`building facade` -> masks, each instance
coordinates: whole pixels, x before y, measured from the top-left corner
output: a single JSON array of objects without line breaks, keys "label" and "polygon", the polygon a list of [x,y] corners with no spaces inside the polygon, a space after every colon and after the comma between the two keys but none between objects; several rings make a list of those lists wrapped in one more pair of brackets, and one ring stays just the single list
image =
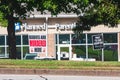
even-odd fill
[{"label": "building facade", "polygon": [[[75,27],[75,23],[78,19],[76,15],[71,14],[67,15],[66,14],[62,15],[61,14],[56,17],[48,15],[36,15],[33,17],[27,18],[26,20],[22,20],[22,25],[20,25],[20,28],[16,28],[16,34],[17,58],[20,59],[24,59],[26,53],[37,53],[37,56],[40,57],[45,57],[54,58],[60,60],[64,59],[69,60],[76,60],[100,61],[104,60],[105,61],[120,61],[120,25],[117,26],[119,27],[111,28],[106,27],[108,26],[100,25],[96,27],[92,27],[90,31],[85,31],[81,34],[75,34],[72,30],[73,27]],[[3,27],[0,27],[0,58],[4,58],[8,57],[9,54],[7,40],[7,29]],[[102,35],[103,39],[103,48],[99,49],[94,49],[93,46],[94,46],[93,41],[93,36],[95,35]]]}]

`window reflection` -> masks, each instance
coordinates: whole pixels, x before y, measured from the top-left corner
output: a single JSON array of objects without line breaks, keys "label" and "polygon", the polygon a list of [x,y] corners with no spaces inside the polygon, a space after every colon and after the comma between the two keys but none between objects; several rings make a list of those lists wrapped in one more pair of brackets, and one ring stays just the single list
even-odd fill
[{"label": "window reflection", "polygon": [[105,45],[104,50],[104,60],[107,61],[117,61],[118,59],[118,54],[117,50],[118,46],[116,45]]},{"label": "window reflection", "polygon": [[72,37],[72,44],[75,44],[86,43],[86,39],[85,34],[80,34],[79,36],[75,34],[73,34]]},{"label": "window reflection", "polygon": [[102,57],[101,52],[102,54],[101,50],[96,49],[98,50],[94,50],[92,45],[89,45],[88,48],[88,58],[92,58],[98,61],[101,61]]},{"label": "window reflection", "polygon": [[104,38],[104,43],[117,43],[117,33],[105,33],[103,34]]},{"label": "window reflection", "polygon": [[[118,59],[118,51],[117,50],[118,46],[116,45],[104,45],[104,61],[117,61]],[[102,51],[100,50],[94,50],[92,45],[91,45],[89,46],[88,47],[88,56],[89,58],[93,58],[97,60],[97,61],[101,61],[102,57]]]},{"label": "window reflection", "polygon": [[0,45],[5,45],[5,36],[0,36]]},{"label": "window reflection", "polygon": [[0,57],[5,57],[5,47],[0,47]]},{"label": "window reflection", "polygon": [[16,48],[17,52],[17,59],[21,59],[21,47],[18,47]]},{"label": "window reflection", "polygon": [[72,46],[72,53],[77,55],[75,56],[78,58],[86,58],[86,47],[84,46]]},{"label": "window reflection", "polygon": [[[94,35],[98,35],[96,34],[87,34],[87,40],[88,44],[86,44],[86,34],[82,34],[78,36],[76,34],[72,34],[71,37],[71,41],[70,38],[70,34],[58,34],[58,41],[59,41],[58,43],[61,44],[68,44],[72,45],[72,53],[77,55],[78,58],[86,58],[86,46],[88,46],[88,58],[93,58],[97,60],[97,61],[101,61],[102,54],[100,53],[102,53],[101,50],[93,50],[92,40],[92,36]],[[118,46],[117,33],[103,33],[104,41],[104,60],[107,61],[117,61],[118,59]],[[20,60],[21,57],[25,57],[24,56],[26,53],[29,53],[28,35],[23,35],[22,34],[23,44],[21,44],[21,35],[17,35],[16,37],[17,51],[17,56]],[[8,42],[6,41],[5,40],[5,35],[0,35],[0,57],[4,57],[7,53],[8,56],[9,52],[9,51],[7,47],[9,47],[7,44],[5,47],[5,42]],[[58,47],[57,49],[57,47],[59,46],[56,46],[56,54],[57,52]],[[56,36],[56,44],[57,44],[57,34]],[[21,55],[22,50],[23,50],[23,56],[22,56]],[[6,54],[5,52],[5,48],[7,48]],[[47,38],[44,36],[42,36],[42,38]],[[70,40],[71,42],[73,44],[70,44]],[[24,48],[22,49],[20,48]],[[8,36],[7,37],[8,39]]]},{"label": "window reflection", "polygon": [[28,45],[28,35],[23,35],[23,45]]},{"label": "window reflection", "polygon": [[29,47],[23,47],[23,58],[24,58],[26,53],[29,53]]},{"label": "window reflection", "polygon": [[99,35],[97,34],[88,34],[88,38],[87,41],[88,43],[92,43],[92,36],[95,35]]},{"label": "window reflection", "polygon": [[18,35],[16,37],[16,45],[21,45],[21,37],[22,36]]},{"label": "window reflection", "polygon": [[59,37],[59,44],[70,44],[70,35],[68,34],[60,34]]}]

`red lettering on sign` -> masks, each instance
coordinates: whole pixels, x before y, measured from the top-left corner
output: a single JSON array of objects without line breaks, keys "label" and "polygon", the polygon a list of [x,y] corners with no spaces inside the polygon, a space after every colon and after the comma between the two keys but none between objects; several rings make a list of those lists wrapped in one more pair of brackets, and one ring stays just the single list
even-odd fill
[{"label": "red lettering on sign", "polygon": [[44,47],[46,46],[46,40],[29,40],[30,46],[34,46],[39,47],[37,46]]}]

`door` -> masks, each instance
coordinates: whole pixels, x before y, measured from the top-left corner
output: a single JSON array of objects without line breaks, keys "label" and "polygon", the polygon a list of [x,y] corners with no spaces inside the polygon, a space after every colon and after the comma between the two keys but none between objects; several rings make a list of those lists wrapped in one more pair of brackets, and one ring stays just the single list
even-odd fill
[{"label": "door", "polygon": [[71,55],[70,46],[68,45],[62,45],[58,46],[58,60],[70,60],[71,59]]}]

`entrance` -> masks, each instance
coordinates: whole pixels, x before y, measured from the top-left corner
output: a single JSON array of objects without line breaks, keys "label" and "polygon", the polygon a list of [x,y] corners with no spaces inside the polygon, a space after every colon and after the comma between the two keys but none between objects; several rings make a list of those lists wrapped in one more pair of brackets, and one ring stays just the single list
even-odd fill
[{"label": "entrance", "polygon": [[71,58],[71,56],[70,45],[59,45],[58,48],[58,60],[70,60]]}]

